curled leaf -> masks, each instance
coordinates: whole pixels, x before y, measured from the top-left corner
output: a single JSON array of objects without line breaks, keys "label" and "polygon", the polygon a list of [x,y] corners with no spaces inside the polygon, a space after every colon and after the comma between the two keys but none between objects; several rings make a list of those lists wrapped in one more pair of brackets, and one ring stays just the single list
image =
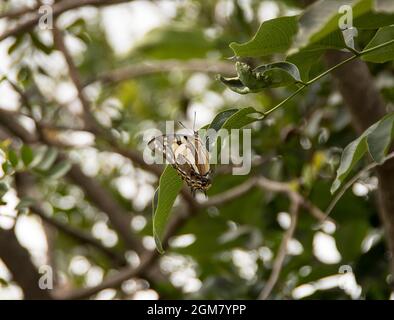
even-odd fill
[{"label": "curled leaf", "polygon": [[223,82],[231,90],[240,94],[244,94],[262,91],[263,89],[268,88],[283,87],[292,84],[301,82],[301,77],[297,66],[289,62],[278,62],[259,66],[253,70],[248,64],[241,62],[236,62],[235,65],[238,77],[226,78],[219,75],[219,80]]}]

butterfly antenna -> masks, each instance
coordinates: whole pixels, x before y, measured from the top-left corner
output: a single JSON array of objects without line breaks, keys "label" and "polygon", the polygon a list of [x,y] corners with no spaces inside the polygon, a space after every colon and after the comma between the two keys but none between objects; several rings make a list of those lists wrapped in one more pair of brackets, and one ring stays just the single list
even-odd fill
[{"label": "butterfly antenna", "polygon": [[[182,127],[188,131],[190,131],[190,128],[187,128],[181,121],[177,121]],[[194,134],[194,129],[193,132]]]},{"label": "butterfly antenna", "polygon": [[195,132],[196,117],[196,111],[194,111],[193,127],[193,132]]},{"label": "butterfly antenna", "polygon": [[176,121],[185,129],[189,129],[187,128],[186,127],[181,121]]}]

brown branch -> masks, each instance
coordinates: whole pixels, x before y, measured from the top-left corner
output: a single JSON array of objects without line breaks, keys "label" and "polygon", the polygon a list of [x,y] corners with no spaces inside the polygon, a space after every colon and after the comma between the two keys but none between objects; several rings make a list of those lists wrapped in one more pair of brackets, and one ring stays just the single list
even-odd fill
[{"label": "brown branch", "polygon": [[93,78],[84,83],[84,87],[96,81],[112,84],[135,78],[155,74],[169,72],[174,70],[178,70],[190,72],[198,72],[218,74],[229,76],[235,73],[233,63],[220,61],[199,59],[193,59],[195,60],[183,61],[175,60],[157,61],[145,62],[106,72],[100,75],[96,78]]},{"label": "brown branch", "polygon": [[77,91],[78,98],[82,105],[84,118],[85,122],[85,126],[89,131],[100,132],[102,131],[100,126],[95,119],[91,113],[90,106],[88,99],[85,95],[81,82],[78,71],[74,63],[71,55],[65,44],[63,34],[61,30],[59,30],[54,24],[53,33],[53,37],[55,46],[58,50],[62,52],[68,67],[69,75]]},{"label": "brown branch", "polygon": [[[123,256],[115,252],[104,246],[101,242],[90,235],[80,230],[74,228],[67,224],[47,215],[42,207],[37,203],[30,206],[30,211],[34,214],[40,217],[44,222],[58,230],[69,236],[80,243],[89,245],[97,249],[103,253],[118,264],[121,265],[125,265],[126,261]],[[30,194],[33,187],[34,181],[32,176],[27,173],[15,173],[15,186],[19,197],[28,197]]]},{"label": "brown branch", "polygon": [[[369,70],[367,64],[363,61],[358,59],[349,63],[334,71],[333,74],[336,84],[352,117],[352,122],[356,130],[359,134],[366,130],[368,127],[380,119],[387,113],[386,104],[376,86],[375,81]],[[385,162],[383,165],[376,168],[379,183],[378,188],[379,209],[378,211],[384,226],[386,238],[390,254],[390,271],[394,277],[394,182],[394,158]],[[342,52],[329,52],[326,56],[327,65],[331,66],[349,57],[350,55]]]},{"label": "brown branch", "polygon": [[23,15],[31,13],[35,13],[39,8],[41,4],[38,4],[32,7],[25,7],[11,10],[0,14],[0,19],[4,19],[5,18],[10,19],[14,19],[18,18]]},{"label": "brown branch", "polygon": [[88,199],[90,199],[93,204],[107,215],[112,226],[119,234],[125,243],[126,247],[140,253],[145,250],[139,240],[134,235],[131,229],[130,221],[132,216],[122,208],[118,204],[111,196],[107,190],[103,188],[97,180],[91,178],[84,173],[78,165],[73,164],[71,168],[67,174],[67,178],[77,185],[81,187]]},{"label": "brown branch", "polygon": [[14,229],[6,230],[0,228],[0,257],[10,271],[13,277],[13,279],[22,289],[25,299],[31,299],[50,300],[52,297],[49,291],[39,288],[39,283],[40,275],[31,260],[30,254],[18,241]]},{"label": "brown branch", "polygon": [[[326,218],[325,213],[295,190],[289,183],[270,180],[264,177],[260,176],[261,177],[253,177],[249,179],[243,183],[237,186],[218,195],[213,196],[206,201],[199,204],[199,206],[204,208],[211,206],[217,206],[233,200],[242,195],[245,194],[253,188],[258,187],[264,190],[281,193],[285,193],[289,198],[293,198],[297,199],[297,202],[315,218],[322,223]],[[328,219],[332,222],[335,222],[331,219]]]},{"label": "brown branch", "polygon": [[[56,2],[52,7],[53,11],[53,17],[57,17],[64,12],[84,6],[102,6],[118,4],[133,1],[131,0],[66,0],[68,1]],[[28,31],[32,28],[38,23],[41,16],[37,11],[36,13],[24,21],[19,23],[18,25],[6,31],[0,35],[0,41],[1,41],[11,36],[16,36],[24,32]]]},{"label": "brown branch", "polygon": [[54,218],[48,216],[41,207],[36,204],[30,207],[31,212],[41,218],[45,222],[49,225],[69,236],[75,240],[82,244],[86,244],[96,249],[104,254],[118,265],[123,265],[127,264],[126,260],[122,255],[115,252],[104,246],[101,242],[90,235],[80,230],[74,228]]},{"label": "brown branch", "polygon": [[37,135],[28,131],[19,123],[18,119],[13,112],[8,111],[0,108],[0,123],[10,134],[20,138],[23,141],[27,143],[33,143],[37,142]]},{"label": "brown branch", "polygon": [[[60,298],[70,300],[79,299],[84,299],[88,298],[104,289],[118,287],[123,282],[131,278],[143,275],[147,270],[152,268],[157,260],[160,256],[156,249],[153,251],[148,251],[141,259],[141,263],[137,268],[127,267],[120,270],[115,274],[108,277],[97,286],[80,289],[75,289],[69,292],[64,292]],[[198,214],[199,211],[195,209],[189,209],[190,211],[185,212],[181,209],[170,221],[163,239],[162,244],[164,249],[168,249],[168,242],[171,237],[176,234],[179,229],[188,221],[188,219]]]},{"label": "brown branch", "polygon": [[270,295],[273,289],[279,278],[287,253],[288,243],[292,238],[294,234],[296,228],[298,217],[299,207],[300,203],[298,198],[293,195],[291,199],[290,210],[291,219],[291,223],[289,227],[286,231],[283,237],[276,257],[273,264],[272,271],[269,278],[261,292],[258,297],[259,300],[266,300]]}]

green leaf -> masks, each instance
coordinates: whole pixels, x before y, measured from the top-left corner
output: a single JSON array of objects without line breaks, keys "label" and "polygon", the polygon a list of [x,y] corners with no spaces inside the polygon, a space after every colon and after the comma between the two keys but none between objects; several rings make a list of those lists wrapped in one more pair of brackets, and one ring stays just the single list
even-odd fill
[{"label": "green leaf", "polygon": [[21,157],[23,162],[26,167],[28,167],[31,163],[33,161],[34,155],[32,150],[28,145],[24,144],[21,149]]},{"label": "green leaf", "polygon": [[15,50],[19,48],[21,44],[22,44],[25,37],[25,36],[24,32],[23,34],[17,36],[14,41],[8,49],[8,54],[11,55]]},{"label": "green leaf", "polygon": [[50,170],[48,169],[52,166],[56,159],[58,154],[57,150],[54,148],[48,148],[45,152],[43,156],[41,161],[37,164],[36,168],[39,170],[43,171]]},{"label": "green leaf", "polygon": [[53,51],[53,47],[51,46],[49,46],[43,43],[37,35],[33,32],[29,33],[33,46],[37,49],[48,55]]},{"label": "green leaf", "polygon": [[254,92],[258,92],[266,88],[280,87],[296,83],[301,82],[300,73],[296,65],[289,62],[278,62],[260,66],[252,70],[250,66],[245,63],[240,62],[236,62],[236,68],[238,76],[233,78],[227,78],[220,76],[218,79],[233,91],[242,94]]},{"label": "green leaf", "polygon": [[[392,44],[362,56],[362,59],[366,61],[378,63],[383,63],[394,59],[394,42]],[[394,26],[388,26],[379,29],[373,38],[364,49],[364,50],[372,48],[389,41],[394,39]]]},{"label": "green leaf", "polygon": [[368,150],[375,161],[376,159],[378,163],[384,161],[383,155],[386,155],[390,143],[392,138],[392,122],[394,118],[394,113],[391,113],[380,120],[371,126],[358,138],[349,144],[344,150],[342,154],[339,169],[338,167],[336,178],[333,183],[331,189],[331,193],[334,193],[339,188],[355,165],[363,156]]},{"label": "green leaf", "polygon": [[[228,109],[217,114],[210,124],[207,125],[200,129],[201,131],[200,136],[202,140],[206,137],[206,132],[204,131],[208,129],[212,129],[216,131],[220,130],[220,129],[228,118],[237,112],[240,109]],[[210,150],[213,142],[215,141],[215,137],[209,136],[206,139],[206,146],[207,150]]]},{"label": "green leaf", "polygon": [[157,188],[153,201],[153,233],[156,244],[157,249],[160,253],[164,253],[161,241],[164,234],[165,229],[171,210],[176,198],[182,187],[182,180],[175,170],[171,165],[167,165],[162,174],[160,178],[158,190]]},{"label": "green leaf", "polygon": [[344,150],[342,154],[339,169],[338,167],[336,178],[332,185],[331,189],[331,193],[333,193],[339,188],[350,172],[356,163],[360,160],[367,150],[367,148],[365,136],[362,136],[357,139],[348,145]]},{"label": "green leaf", "polygon": [[0,181],[0,199],[2,198],[9,189],[9,188],[8,184],[2,181]]},{"label": "green leaf", "polygon": [[213,129],[217,131],[221,128],[228,118],[240,110],[235,108],[236,109],[229,109],[221,112],[217,114],[208,127],[209,129]]},{"label": "green leaf", "polygon": [[55,165],[47,172],[46,173],[47,176],[52,179],[58,179],[64,176],[71,168],[72,164],[68,161],[61,161]]},{"label": "green leaf", "polygon": [[[252,107],[246,107],[239,110],[227,118],[220,129],[228,130],[235,129],[240,129],[253,122],[261,120],[264,118],[264,114],[258,111]],[[213,144],[213,147],[209,148],[210,152],[215,147],[217,151],[217,156],[219,157],[221,150],[222,143],[221,139],[217,139],[217,135],[210,137],[211,147]]]},{"label": "green leaf", "polygon": [[230,116],[224,123],[222,127],[222,129],[228,129],[226,130],[236,129],[240,129],[245,126],[252,123],[263,119],[263,113],[259,111],[252,107],[247,107],[245,108],[239,109],[236,113]]},{"label": "green leaf", "polygon": [[394,113],[392,113],[383,118],[378,124],[374,131],[370,133],[367,137],[367,142],[368,150],[371,156],[375,162],[380,163],[384,162],[384,158],[388,151],[393,137],[394,131]]},{"label": "green leaf", "polygon": [[8,154],[8,159],[10,163],[12,166],[12,167],[16,168],[16,165],[17,167],[19,161],[18,156],[14,150],[13,149],[9,149]]},{"label": "green leaf", "polygon": [[287,57],[286,56],[286,60],[294,64],[299,68],[300,72],[301,79],[304,81],[308,81],[309,79],[309,73],[313,65],[318,62],[323,54],[325,49],[303,49],[297,53]]},{"label": "green leaf", "polygon": [[270,55],[276,53],[282,53],[287,51],[291,45],[293,36],[297,33],[297,16],[291,16],[289,17],[281,17],[266,21],[262,23],[254,37],[249,41],[243,44],[236,43],[234,42],[230,44],[231,49],[234,51],[235,55],[242,57],[257,57]]},{"label": "green leaf", "polygon": [[[6,160],[8,161],[3,162],[2,164],[2,168],[4,175],[9,175],[13,173],[14,172],[14,168],[10,162],[10,161]],[[5,176],[0,177],[2,178]]]}]

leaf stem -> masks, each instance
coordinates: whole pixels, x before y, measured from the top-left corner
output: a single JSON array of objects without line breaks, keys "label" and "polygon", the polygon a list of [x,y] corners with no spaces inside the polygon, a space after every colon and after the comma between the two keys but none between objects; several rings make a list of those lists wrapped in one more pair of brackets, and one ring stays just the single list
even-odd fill
[{"label": "leaf stem", "polygon": [[296,96],[305,88],[313,83],[317,81],[331,72],[339,68],[345,64],[356,59],[361,56],[382,48],[392,44],[394,44],[394,39],[390,40],[390,41],[383,43],[379,45],[362,51],[357,53],[353,51],[354,55],[348,58],[334,66],[328,69],[314,78],[305,83],[289,96],[285,99],[264,113],[263,118],[267,117],[271,113],[281,107],[290,100]]}]

